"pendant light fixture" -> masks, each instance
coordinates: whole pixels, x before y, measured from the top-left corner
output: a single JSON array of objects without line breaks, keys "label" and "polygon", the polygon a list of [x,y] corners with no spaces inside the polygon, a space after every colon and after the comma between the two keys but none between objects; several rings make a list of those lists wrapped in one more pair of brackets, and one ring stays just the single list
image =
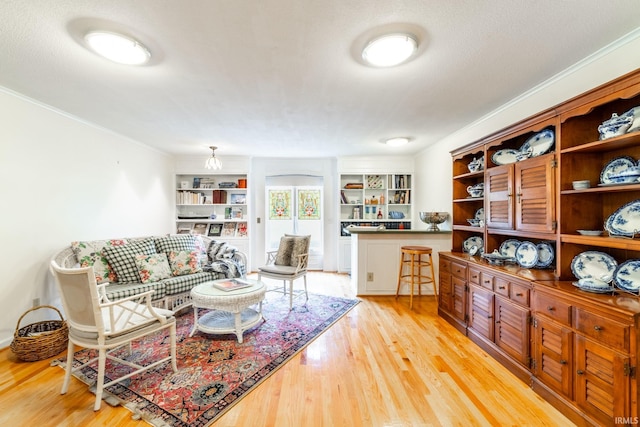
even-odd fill
[{"label": "pendant light fixture", "polygon": [[220,170],[222,167],[221,161],[215,155],[215,150],[218,148],[215,146],[209,146],[212,151],[211,157],[210,157],[206,160],[205,167],[207,169],[216,170]]}]

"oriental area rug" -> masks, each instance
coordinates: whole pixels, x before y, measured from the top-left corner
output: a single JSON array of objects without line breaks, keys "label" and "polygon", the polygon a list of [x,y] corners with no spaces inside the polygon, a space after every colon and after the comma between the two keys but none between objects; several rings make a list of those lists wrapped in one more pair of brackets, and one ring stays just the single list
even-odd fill
[{"label": "oriental area rug", "polygon": [[[197,331],[193,337],[189,337],[193,322],[193,310],[186,310],[177,316],[177,356],[178,372],[173,373],[169,362],[104,389],[104,401],[112,405],[122,405],[153,426],[188,427],[203,427],[211,425],[236,403],[282,366],[357,304],[357,300],[313,294],[309,294],[307,305],[294,305],[293,310],[289,312],[289,298],[277,293],[267,292],[263,305],[263,315],[267,320],[244,332],[243,343],[239,344],[235,335],[210,335]],[[144,363],[168,352],[168,335],[161,332],[132,344],[132,354],[126,359]],[[73,376],[88,384],[94,384],[96,380],[97,364],[85,368]],[[75,353],[73,362],[78,366],[96,354],[94,350],[82,350]],[[106,377],[120,376],[127,371],[127,367],[117,366],[107,361]],[[114,353],[123,357],[127,354],[126,346]],[[55,365],[65,366],[66,358],[53,361]]]}]

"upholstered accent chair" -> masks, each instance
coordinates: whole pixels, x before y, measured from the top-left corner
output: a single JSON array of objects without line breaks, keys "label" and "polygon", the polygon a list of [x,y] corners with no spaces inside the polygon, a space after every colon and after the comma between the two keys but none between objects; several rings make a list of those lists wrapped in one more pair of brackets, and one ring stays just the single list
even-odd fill
[{"label": "upholstered accent chair", "polygon": [[[293,308],[293,301],[294,297],[305,296],[305,305],[308,300],[307,281],[306,275],[308,266],[310,242],[310,235],[292,235],[286,234],[281,238],[278,250],[267,252],[267,260],[266,264],[258,269],[258,281],[264,277],[283,281],[283,287],[269,288],[269,291],[281,292],[285,295],[289,294],[290,310]],[[302,276],[304,283],[304,290],[294,290],[294,281]],[[287,290],[287,281],[289,285]]]},{"label": "upholstered accent chair", "polygon": [[[65,376],[61,394],[67,393],[72,372],[98,361],[98,373],[95,388],[96,399],[94,406],[95,411],[100,409],[104,388],[164,363],[170,361],[173,371],[177,372],[176,357],[176,322],[172,311],[151,306],[153,290],[111,302],[107,297],[105,290],[107,283],[97,284],[93,267],[73,268],[61,268],[54,259],[50,265],[50,269],[55,278],[61,297],[69,328],[69,335]],[[112,350],[128,344],[131,353],[131,342],[141,337],[168,329],[169,347],[167,356],[144,366],[117,357],[111,354]],[[104,383],[106,359],[134,368],[128,374]],[[75,345],[97,350],[99,355],[80,366],[73,368]]]}]

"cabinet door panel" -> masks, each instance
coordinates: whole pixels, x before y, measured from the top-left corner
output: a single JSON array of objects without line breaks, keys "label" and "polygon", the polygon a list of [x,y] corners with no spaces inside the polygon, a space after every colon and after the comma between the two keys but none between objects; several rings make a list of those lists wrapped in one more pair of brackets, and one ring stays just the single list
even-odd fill
[{"label": "cabinet door panel", "polygon": [[535,322],[534,335],[534,353],[535,367],[534,372],[536,377],[549,387],[571,399],[573,398],[572,372],[571,366],[573,366],[572,353],[573,334],[572,330],[568,328],[547,320],[542,317],[538,317]]},{"label": "cabinet door panel", "polygon": [[453,312],[452,311],[453,301],[452,296],[453,292],[452,287],[452,280],[450,274],[441,270],[439,276],[439,304],[440,308],[449,313]]},{"label": "cabinet door panel", "polygon": [[554,157],[546,155],[536,158],[528,159],[515,165],[516,211],[516,229],[533,231],[550,232],[555,231],[555,207],[553,190],[555,177],[554,170]]},{"label": "cabinet door panel", "polygon": [[472,329],[492,342],[494,338],[494,323],[493,312],[494,298],[493,293],[484,289],[474,286],[469,286],[469,328]]},{"label": "cabinet door panel", "polygon": [[466,322],[466,310],[467,300],[466,281],[460,279],[456,277],[452,277],[453,297],[452,314],[462,322]]},{"label": "cabinet door panel", "polygon": [[499,297],[495,297],[495,343],[507,353],[528,368],[529,352],[529,310],[518,306],[510,302]]},{"label": "cabinet door panel", "polygon": [[485,180],[485,192],[487,195],[486,200],[485,215],[486,225],[490,228],[513,229],[513,207],[512,194],[513,172],[513,165],[503,165],[487,170]]},{"label": "cabinet door panel", "polygon": [[629,405],[629,392],[630,384],[629,377],[625,375],[625,366],[629,367],[630,359],[625,356],[588,339],[580,335],[576,335],[576,378],[575,399],[579,407],[604,425],[610,425],[615,417],[628,417],[630,412]]}]

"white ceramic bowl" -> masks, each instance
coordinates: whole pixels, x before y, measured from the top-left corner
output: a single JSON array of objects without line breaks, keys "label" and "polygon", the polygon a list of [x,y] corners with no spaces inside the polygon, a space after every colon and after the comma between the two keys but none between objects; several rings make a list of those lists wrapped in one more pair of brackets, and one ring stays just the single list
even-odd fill
[{"label": "white ceramic bowl", "polygon": [[590,188],[590,181],[588,180],[581,180],[577,181],[573,181],[572,184],[573,188],[576,190],[581,189],[585,189]]}]

